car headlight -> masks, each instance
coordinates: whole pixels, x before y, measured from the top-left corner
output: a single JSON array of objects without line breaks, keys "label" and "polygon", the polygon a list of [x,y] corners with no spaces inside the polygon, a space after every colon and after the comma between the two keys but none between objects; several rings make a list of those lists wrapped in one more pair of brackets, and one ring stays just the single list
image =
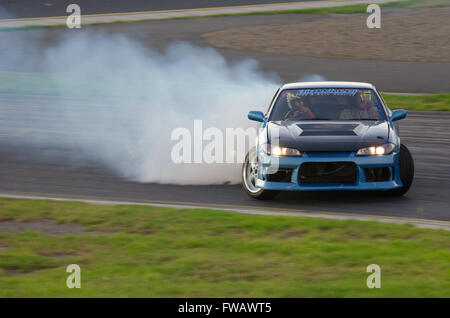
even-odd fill
[{"label": "car headlight", "polygon": [[356,155],[361,156],[377,156],[386,155],[392,153],[395,149],[395,144],[391,143],[387,143],[379,146],[373,146],[359,149],[356,154]]},{"label": "car headlight", "polygon": [[301,152],[297,149],[293,148],[285,147],[274,146],[270,144],[265,143],[261,145],[261,149],[264,153],[278,157],[285,156],[302,156]]}]

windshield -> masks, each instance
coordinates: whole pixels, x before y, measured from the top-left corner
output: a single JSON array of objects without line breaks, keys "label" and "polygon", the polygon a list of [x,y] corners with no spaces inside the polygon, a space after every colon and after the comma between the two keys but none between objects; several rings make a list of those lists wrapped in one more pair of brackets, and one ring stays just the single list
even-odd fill
[{"label": "windshield", "polygon": [[372,89],[359,89],[327,88],[297,89],[285,90],[280,93],[277,100],[274,105],[270,117],[269,121],[301,120],[385,120],[385,116],[379,99]]}]

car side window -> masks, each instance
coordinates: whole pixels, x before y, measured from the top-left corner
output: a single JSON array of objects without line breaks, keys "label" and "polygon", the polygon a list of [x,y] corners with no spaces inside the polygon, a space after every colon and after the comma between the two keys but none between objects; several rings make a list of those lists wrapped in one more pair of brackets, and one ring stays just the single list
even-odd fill
[{"label": "car side window", "polygon": [[387,112],[388,117],[392,116],[392,112],[388,105],[386,103],[383,97],[378,89],[376,89],[376,91],[380,97],[380,98],[382,101],[382,102],[385,106],[385,108]]}]

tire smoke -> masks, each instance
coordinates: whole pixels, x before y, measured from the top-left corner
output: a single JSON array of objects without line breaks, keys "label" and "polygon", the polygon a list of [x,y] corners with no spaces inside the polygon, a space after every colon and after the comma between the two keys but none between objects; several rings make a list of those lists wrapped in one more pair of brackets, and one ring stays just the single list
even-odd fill
[{"label": "tire smoke", "polygon": [[133,181],[184,184],[216,184],[240,182],[240,164],[175,164],[171,162],[171,150],[175,142],[170,139],[172,130],[180,126],[191,129],[195,120],[202,120],[204,129],[215,126],[220,129],[255,126],[246,118],[249,110],[265,110],[281,81],[274,75],[261,72],[256,61],[246,60],[231,64],[214,49],[194,46],[184,43],[173,43],[162,53],[148,49],[139,43],[122,35],[83,32],[66,38],[59,39],[54,44],[42,46],[35,37],[18,37],[16,32],[0,32],[0,70],[39,69],[39,73],[0,72],[5,81],[0,90],[17,94],[1,98],[0,105],[1,144],[38,149],[35,155],[51,160],[52,149],[62,149],[77,166],[93,161]]}]

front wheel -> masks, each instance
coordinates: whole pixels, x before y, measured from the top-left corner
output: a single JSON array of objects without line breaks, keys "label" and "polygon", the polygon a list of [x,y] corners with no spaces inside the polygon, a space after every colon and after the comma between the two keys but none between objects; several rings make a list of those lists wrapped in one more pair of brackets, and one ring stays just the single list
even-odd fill
[{"label": "front wheel", "polygon": [[405,145],[401,144],[400,151],[399,163],[399,167],[400,177],[403,185],[399,188],[387,191],[391,196],[401,196],[405,194],[409,189],[413,181],[414,175],[414,162],[411,154],[409,150]]},{"label": "front wheel", "polygon": [[244,162],[242,169],[242,183],[243,187],[247,194],[253,198],[261,200],[266,200],[274,198],[278,193],[278,191],[269,190],[265,190],[256,186],[256,182],[258,175],[258,166],[256,149],[252,148],[247,155]]}]

